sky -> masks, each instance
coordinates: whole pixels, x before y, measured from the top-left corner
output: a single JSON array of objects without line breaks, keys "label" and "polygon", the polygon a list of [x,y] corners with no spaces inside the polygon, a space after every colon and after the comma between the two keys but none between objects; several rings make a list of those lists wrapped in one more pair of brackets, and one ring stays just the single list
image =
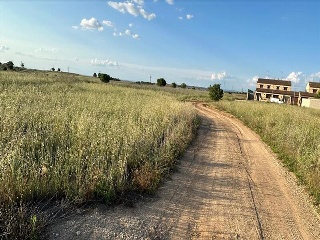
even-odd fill
[{"label": "sky", "polygon": [[22,61],[26,68],[32,68],[48,70],[52,68],[88,75],[101,72],[123,80],[138,81],[155,81],[162,77],[169,83],[186,84],[192,86],[207,87],[214,84],[220,84],[223,90],[245,91],[249,88],[254,90],[257,78],[270,78],[292,80],[293,90],[303,91],[308,81],[320,82],[320,1],[310,0],[150,0],[95,1],[77,0],[38,1],[30,0],[20,1],[10,0],[0,0],[0,62],[12,61],[19,67]]}]

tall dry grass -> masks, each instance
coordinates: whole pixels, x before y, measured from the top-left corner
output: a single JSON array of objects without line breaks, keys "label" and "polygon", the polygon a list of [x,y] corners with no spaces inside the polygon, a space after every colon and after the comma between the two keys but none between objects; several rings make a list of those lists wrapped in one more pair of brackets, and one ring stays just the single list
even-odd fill
[{"label": "tall dry grass", "polygon": [[257,132],[262,138],[279,156],[292,172],[293,171],[306,186],[314,197],[316,204],[320,204],[320,115],[320,111],[314,109],[300,108],[296,106],[282,105],[249,101],[237,102],[232,102],[222,101],[214,105],[221,109],[231,113],[241,120],[248,126]]},{"label": "tall dry grass", "polygon": [[93,78],[81,78],[64,74],[28,73],[0,72],[0,203],[25,202],[54,197],[62,197],[78,203],[91,199],[100,199],[110,203],[125,191],[151,192],[155,190],[165,174],[173,167],[178,156],[182,153],[192,137],[196,124],[196,113],[189,104],[177,101],[172,95],[159,91],[135,89],[96,82]]}]

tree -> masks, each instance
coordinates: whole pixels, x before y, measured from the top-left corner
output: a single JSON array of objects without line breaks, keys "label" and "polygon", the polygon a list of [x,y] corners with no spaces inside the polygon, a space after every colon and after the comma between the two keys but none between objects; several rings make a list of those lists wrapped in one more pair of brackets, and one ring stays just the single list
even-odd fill
[{"label": "tree", "polygon": [[100,74],[99,77],[102,82],[108,83],[112,78],[107,74],[101,73],[102,74],[98,73]]},{"label": "tree", "polygon": [[188,86],[184,83],[183,83],[179,86],[182,88],[186,88]]},{"label": "tree", "polygon": [[52,66],[51,71],[55,71],[55,68],[53,67]]},{"label": "tree", "polygon": [[174,81],[172,84],[173,89],[174,88],[178,87],[177,86],[177,85]]},{"label": "tree", "polygon": [[166,86],[166,82],[164,78],[160,78],[158,79],[157,80],[157,85],[160,86]]},{"label": "tree", "polygon": [[21,62],[21,68],[24,68],[24,64],[25,63]]},{"label": "tree", "polygon": [[208,89],[209,91],[209,95],[211,99],[215,101],[220,101],[218,100],[222,99],[223,95],[224,94],[222,89],[220,89],[220,84],[215,84],[212,86],[210,85]]},{"label": "tree", "polygon": [[318,90],[315,97],[316,98],[320,99],[320,90]]},{"label": "tree", "polygon": [[7,68],[11,70],[12,70],[14,65],[12,61],[8,61],[6,64]]},{"label": "tree", "polygon": [[93,77],[97,77],[97,74],[95,73],[94,72]]},{"label": "tree", "polygon": [[61,71],[59,67],[57,70],[59,73]]}]

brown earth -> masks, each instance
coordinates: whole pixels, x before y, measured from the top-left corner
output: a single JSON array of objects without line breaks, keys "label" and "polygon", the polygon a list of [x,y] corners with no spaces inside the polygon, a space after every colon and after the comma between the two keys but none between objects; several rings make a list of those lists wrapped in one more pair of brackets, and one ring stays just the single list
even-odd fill
[{"label": "brown earth", "polygon": [[229,115],[207,107],[202,104],[194,104],[203,120],[197,137],[180,161],[177,172],[161,186],[155,197],[141,200],[132,208],[123,205],[112,207],[107,207],[100,205],[62,220],[49,228],[48,236],[52,239],[320,239],[320,219],[315,208],[303,188],[297,184],[295,177],[285,169],[269,148],[262,142],[258,136],[238,120]]}]

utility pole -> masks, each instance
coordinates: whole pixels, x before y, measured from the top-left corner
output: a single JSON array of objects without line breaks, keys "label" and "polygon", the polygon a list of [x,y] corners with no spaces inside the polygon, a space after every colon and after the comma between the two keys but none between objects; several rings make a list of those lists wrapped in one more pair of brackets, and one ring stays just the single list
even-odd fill
[{"label": "utility pole", "polygon": [[151,78],[152,78],[150,74],[150,84],[151,82]]}]

